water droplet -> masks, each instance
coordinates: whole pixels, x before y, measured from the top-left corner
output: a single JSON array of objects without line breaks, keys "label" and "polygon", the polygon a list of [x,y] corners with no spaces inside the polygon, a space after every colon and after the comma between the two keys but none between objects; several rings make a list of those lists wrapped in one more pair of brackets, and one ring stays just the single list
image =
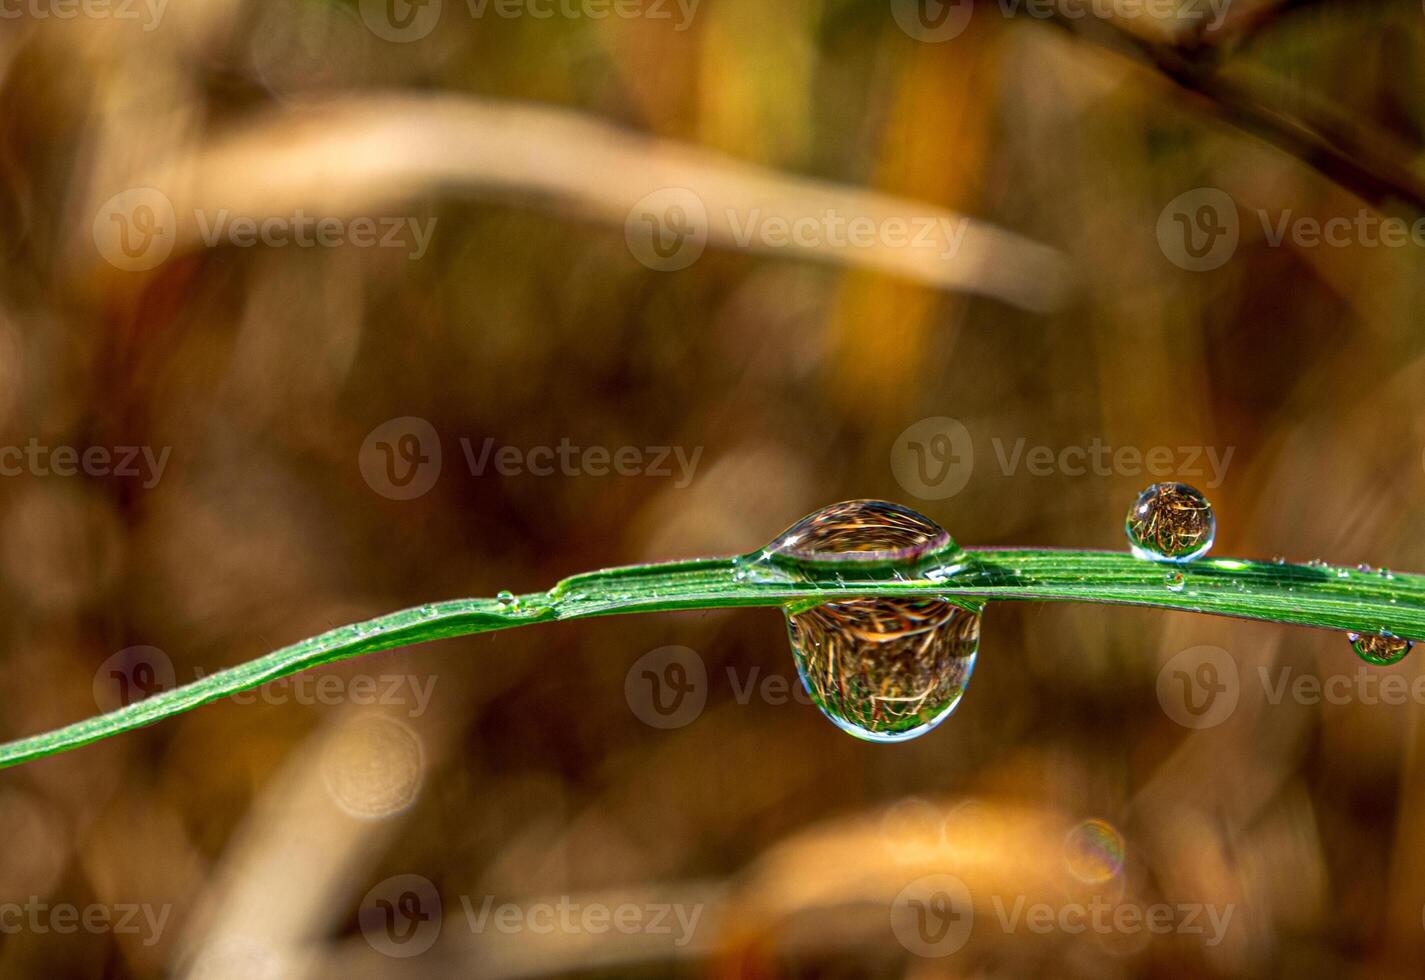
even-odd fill
[{"label": "water droplet", "polygon": [[1327,562],[1320,558],[1314,558],[1307,562],[1307,564],[1310,568],[1323,569],[1329,567]]},{"label": "water droplet", "polygon": [[1280,555],[1275,555],[1272,559],[1272,563],[1279,566],[1284,565],[1286,561],[1285,557]]},{"label": "water droplet", "polygon": [[904,600],[879,598],[826,603],[801,611],[787,610],[789,634],[799,675],[813,701],[833,723],[854,736],[873,741],[892,742],[912,739],[934,728],[958,706],[974,668],[979,647],[980,614],[956,604],[935,599]]},{"label": "water droplet", "polygon": [[931,557],[939,558],[959,551],[948,532],[932,520],[899,504],[874,500],[854,500],[828,506],[800,520],[781,534],[762,553],[774,561],[834,567],[837,574],[853,574],[859,568],[894,565],[909,569]]},{"label": "water droplet", "polygon": [[496,599],[501,606],[507,609],[513,609],[518,607],[519,601],[517,597],[509,590],[503,590],[497,593]]},{"label": "water droplet", "polygon": [[[974,668],[979,646],[980,614],[976,609],[939,598],[868,598],[789,606],[786,610],[790,640],[799,675],[810,697],[834,724],[851,734],[870,741],[893,742],[912,739],[934,728],[958,706]],[[947,531],[924,516],[894,503],[864,500],[836,504],[816,512],[789,528],[764,553],[773,560],[835,568],[837,579],[854,578],[859,570],[892,564],[911,570],[959,551]]]},{"label": "water droplet", "polygon": [[1200,558],[1209,551],[1214,541],[1216,525],[1211,505],[1199,491],[1182,483],[1161,483],[1149,487],[1141,493],[1130,510],[1124,524],[1131,549],[1135,556],[1152,561],[1182,563]]},{"label": "water droplet", "polygon": [[1363,573],[1371,573],[1373,570],[1369,564],[1365,563],[1361,563],[1357,565],[1357,570]]},{"label": "water droplet", "polygon": [[1181,572],[1174,571],[1168,573],[1165,577],[1166,588],[1170,591],[1176,593],[1182,592],[1185,587],[1185,578]]},{"label": "water droplet", "polygon": [[1355,652],[1362,660],[1375,665],[1388,666],[1400,662],[1411,650],[1414,642],[1399,637],[1382,628],[1378,633],[1370,634],[1347,633],[1348,638]]}]

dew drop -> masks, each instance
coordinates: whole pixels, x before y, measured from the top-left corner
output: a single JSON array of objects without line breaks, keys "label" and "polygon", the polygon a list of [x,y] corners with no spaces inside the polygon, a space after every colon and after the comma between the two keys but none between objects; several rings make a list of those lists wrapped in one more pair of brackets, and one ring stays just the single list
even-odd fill
[{"label": "dew drop", "polygon": [[1165,577],[1165,584],[1169,592],[1179,593],[1183,591],[1185,587],[1185,578],[1181,572],[1174,571],[1168,573]]},{"label": "dew drop", "polygon": [[1399,637],[1382,628],[1378,633],[1370,634],[1348,633],[1347,635],[1354,651],[1361,659],[1373,665],[1388,666],[1400,662],[1411,650],[1414,642]]},{"label": "dew drop", "polygon": [[838,575],[876,566],[895,565],[904,570],[916,566],[928,558],[944,556],[959,551],[949,533],[934,521],[902,505],[878,500],[855,500],[830,505],[800,520],[777,537],[764,551],[764,555],[775,561],[831,567]]},{"label": "dew drop", "polygon": [[853,735],[870,741],[891,742],[910,740],[934,728],[958,707],[974,668],[979,647],[980,613],[939,599],[873,599],[825,603],[800,612],[787,611],[789,635],[800,678],[810,697],[834,724]]},{"label": "dew drop", "polygon": [[516,608],[519,604],[517,597],[510,590],[503,590],[498,592],[496,598],[499,605],[505,608],[510,609]]},{"label": "dew drop", "polygon": [[1272,564],[1279,566],[1285,565],[1286,561],[1285,557],[1280,555],[1275,555],[1272,559]]},{"label": "dew drop", "polygon": [[[942,598],[903,599],[879,597],[787,606],[786,612],[790,641],[799,676],[811,699],[834,724],[856,737],[877,742],[902,742],[926,733],[950,715],[960,703],[977,659],[981,617],[977,609]],[[766,549],[770,557],[812,566],[832,566],[838,579],[853,577],[862,569],[892,564],[912,570],[957,549],[949,534],[935,522],[899,505],[876,501],[854,501],[826,507],[792,526]]]},{"label": "dew drop", "polygon": [[1201,493],[1194,488],[1180,483],[1161,483],[1150,486],[1140,494],[1127,515],[1125,529],[1133,555],[1143,559],[1161,562],[1184,563],[1200,558],[1210,550],[1215,537],[1215,519],[1211,505]]}]

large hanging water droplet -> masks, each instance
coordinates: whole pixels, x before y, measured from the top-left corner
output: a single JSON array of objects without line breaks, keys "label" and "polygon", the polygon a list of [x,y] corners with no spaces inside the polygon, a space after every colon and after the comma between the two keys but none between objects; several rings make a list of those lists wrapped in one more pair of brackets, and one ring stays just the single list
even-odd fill
[{"label": "large hanging water droplet", "polygon": [[885,742],[908,740],[931,730],[957,707],[973,671],[979,646],[980,614],[942,599],[866,599],[822,604],[800,612],[787,611],[789,634],[801,681],[813,700],[832,722],[856,737]]},{"label": "large hanging water droplet", "polygon": [[1163,483],[1150,486],[1141,493],[1127,515],[1125,528],[1133,554],[1139,558],[1161,562],[1184,563],[1201,557],[1208,552],[1214,542],[1216,526],[1212,507],[1205,497],[1193,487],[1179,483]]},{"label": "large hanging water droplet", "polygon": [[[904,599],[880,597],[791,606],[786,610],[790,639],[799,675],[810,697],[835,725],[860,738],[882,742],[906,741],[933,729],[958,706],[974,667],[979,644],[980,616],[976,609],[941,598]],[[957,550],[949,534],[935,522],[899,505],[878,501],[853,501],[827,507],[792,526],[766,550],[770,558],[833,570],[837,578],[888,565],[914,570]]]},{"label": "large hanging water droplet", "polygon": [[1348,633],[1348,638],[1356,654],[1363,660],[1374,665],[1387,666],[1400,662],[1411,650],[1414,642],[1399,637],[1382,628],[1378,633],[1368,634]]}]

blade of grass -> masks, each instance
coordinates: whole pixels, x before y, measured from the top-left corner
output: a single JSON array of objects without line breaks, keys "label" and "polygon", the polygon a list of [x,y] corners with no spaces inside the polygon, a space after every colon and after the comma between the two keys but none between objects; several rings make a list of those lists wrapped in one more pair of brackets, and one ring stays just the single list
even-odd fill
[{"label": "blade of grass", "polygon": [[547,622],[616,614],[745,606],[782,606],[790,602],[876,596],[940,596],[979,601],[1066,601],[1134,605],[1364,633],[1385,629],[1406,639],[1425,639],[1425,576],[1319,565],[1299,565],[1231,559],[1205,559],[1182,565],[1153,564],[1123,553],[1040,549],[968,549],[955,553],[952,564],[918,571],[913,579],[892,571],[848,581],[833,572],[786,568],[758,560],[756,555],[613,568],[567,578],[549,591],[504,599],[462,599],[422,605],[333,630],[118,709],[42,734],[0,745],[0,768],[17,765],[137,728],[299,671],[373,652],[434,640]]}]

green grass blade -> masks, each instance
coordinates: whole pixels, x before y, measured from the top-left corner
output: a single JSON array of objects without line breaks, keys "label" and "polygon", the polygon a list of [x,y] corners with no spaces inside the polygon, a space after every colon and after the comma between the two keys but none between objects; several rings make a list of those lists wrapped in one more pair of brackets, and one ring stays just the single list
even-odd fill
[{"label": "green grass blade", "polygon": [[615,614],[744,606],[781,606],[793,602],[874,596],[941,596],[981,601],[1065,601],[1136,605],[1365,633],[1386,629],[1402,638],[1425,639],[1425,576],[1312,565],[1294,565],[1231,559],[1205,559],[1179,566],[1146,562],[1123,553],[1066,550],[970,549],[954,554],[954,565],[918,570],[914,579],[890,572],[846,582],[830,572],[786,568],[746,556],[616,568],[571,577],[546,593],[532,593],[509,600],[465,599],[422,605],[330,631],[105,714],[0,746],[0,768],[17,765],[137,728],[299,671],[369,653],[433,640],[553,621]]}]

